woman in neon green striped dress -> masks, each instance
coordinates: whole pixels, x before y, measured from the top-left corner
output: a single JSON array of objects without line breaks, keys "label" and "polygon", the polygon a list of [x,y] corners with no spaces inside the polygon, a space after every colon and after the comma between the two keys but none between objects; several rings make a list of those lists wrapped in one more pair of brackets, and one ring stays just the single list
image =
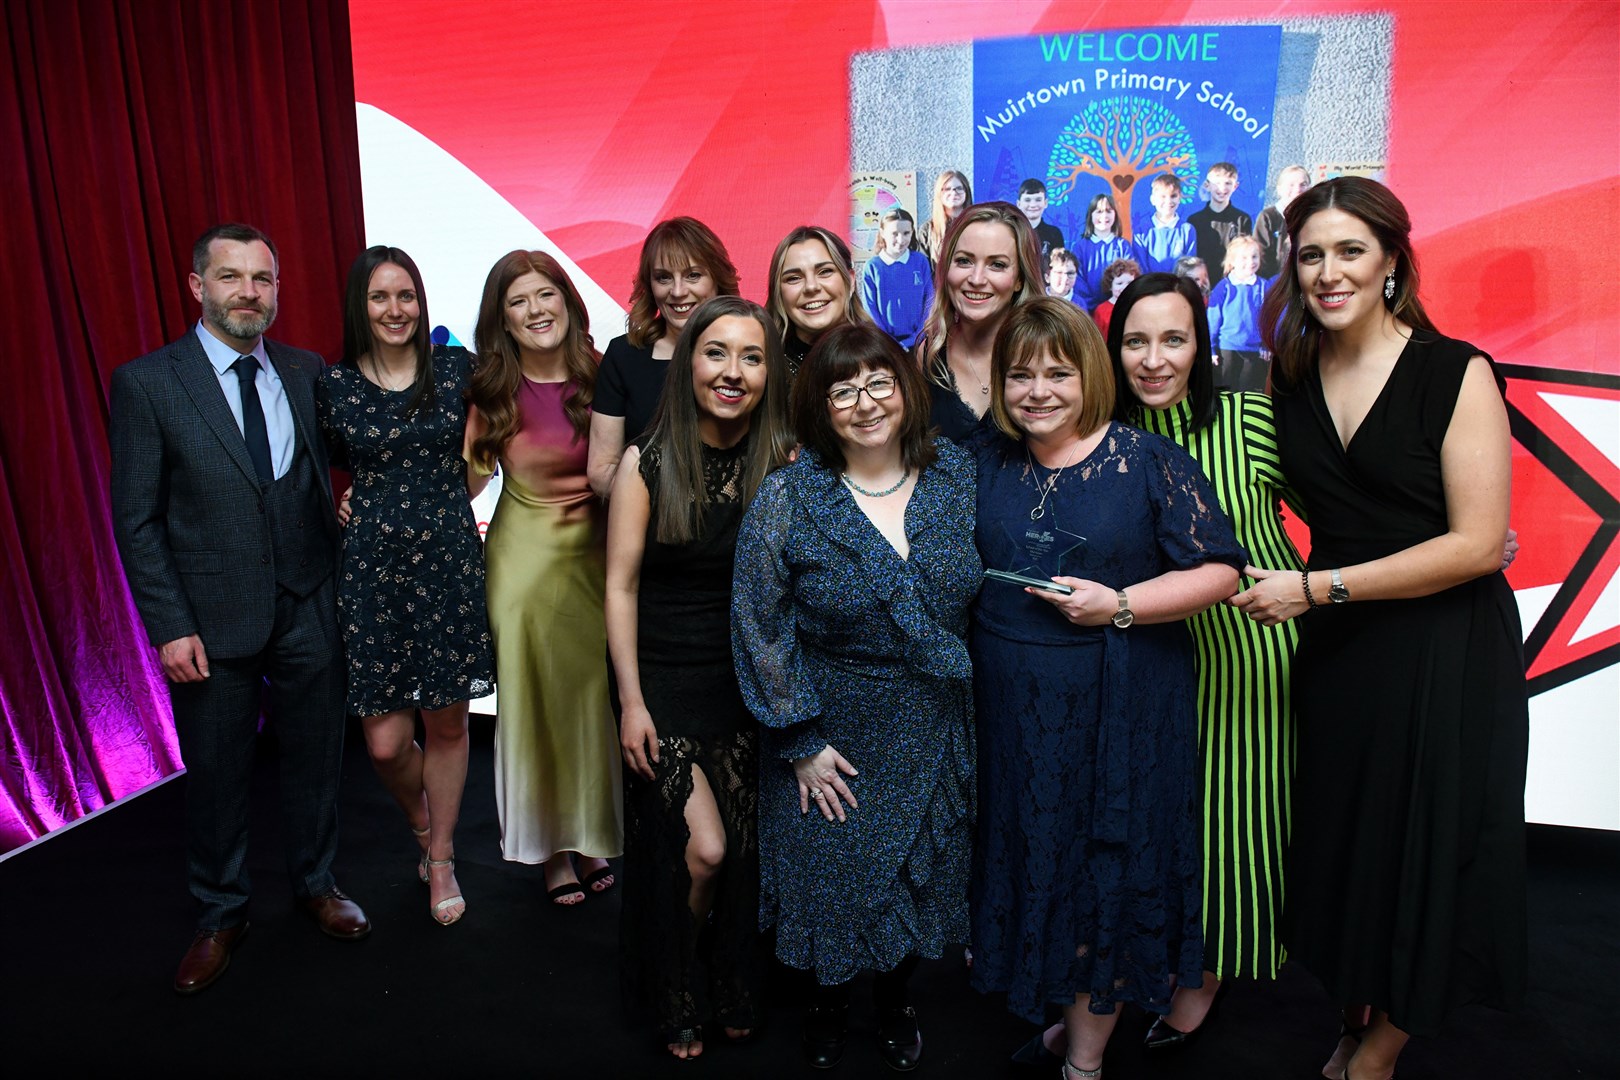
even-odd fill
[{"label": "woman in neon green striped dress", "polygon": [[[1199,674],[1200,762],[1203,803],[1205,978],[1203,988],[1178,990],[1169,1016],[1158,1018],[1147,1035],[1148,1049],[1177,1047],[1202,1025],[1221,980],[1232,977],[1273,979],[1283,958],[1276,929],[1283,898],[1282,858],[1289,834],[1289,789],[1294,760],[1294,725],[1287,682],[1298,630],[1286,624],[1264,628],[1227,605],[1218,605],[1190,618]],[[1213,386],[1210,342],[1203,299],[1194,283],[1165,274],[1149,274],[1132,283],[1116,303],[1109,341],[1119,395],[1115,417],[1166,437],[1183,447],[1203,467],[1253,564],[1298,570],[1303,563],[1281,524],[1278,507],[1285,483],[1279,467],[1270,398],[1261,393],[1218,393]]]}]

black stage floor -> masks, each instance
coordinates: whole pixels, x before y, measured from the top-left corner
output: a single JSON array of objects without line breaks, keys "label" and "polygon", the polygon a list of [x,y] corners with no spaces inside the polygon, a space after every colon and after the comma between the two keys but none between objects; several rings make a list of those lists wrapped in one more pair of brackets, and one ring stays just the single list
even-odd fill
[{"label": "black stage floor", "polygon": [[[758,1077],[815,1074],[799,1060],[797,1012],[778,1000],[757,1040],[741,1047],[712,1043],[698,1063],[677,1063],[621,1013],[617,988],[618,890],[569,911],[548,906],[539,868],[505,864],[499,856],[492,784],[491,721],[474,718],[471,769],[460,836],[458,874],[470,904],[465,920],[447,929],[430,922],[426,889],[414,879],[415,843],[371,772],[357,731],[351,728],[345,762],[338,880],[368,911],[376,930],[359,944],[328,940],[290,903],[277,834],[273,740],[265,740],[258,770],[251,869],[256,886],[251,930],[220,983],[192,999],[173,995],[168,984],[190,936],[194,912],[183,881],[182,780],[170,782],[0,863],[0,1002],[6,1075],[209,1076],[661,1076]],[[1616,975],[1620,966],[1620,834],[1536,827],[1531,832],[1532,993],[1526,1011],[1512,1015],[1467,1009],[1443,1035],[1411,1045],[1402,1063],[1401,1080],[1499,1076],[1542,1080],[1619,1075]],[[1305,972],[1290,967],[1275,984],[1234,984],[1215,1025],[1175,1059],[1149,1060],[1136,1048],[1147,1021],[1128,1010],[1105,1062],[1108,1078],[1300,1079],[1316,1077],[1338,1030],[1334,1007]],[[960,955],[922,966],[913,988],[926,1042],[921,1076],[979,1078],[1021,1075],[1006,1059],[1034,1030],[968,988]],[[857,992],[849,1052],[835,1077],[888,1076],[873,1048],[869,997]]]}]

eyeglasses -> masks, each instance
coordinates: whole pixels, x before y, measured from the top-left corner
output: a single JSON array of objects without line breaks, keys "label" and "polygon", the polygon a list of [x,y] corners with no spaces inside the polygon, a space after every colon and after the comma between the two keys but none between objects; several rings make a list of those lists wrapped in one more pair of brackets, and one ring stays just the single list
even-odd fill
[{"label": "eyeglasses", "polygon": [[874,402],[889,398],[895,391],[897,382],[893,377],[881,376],[870,380],[862,387],[842,386],[827,394],[827,399],[834,408],[840,410],[847,410],[855,407],[863,390]]}]

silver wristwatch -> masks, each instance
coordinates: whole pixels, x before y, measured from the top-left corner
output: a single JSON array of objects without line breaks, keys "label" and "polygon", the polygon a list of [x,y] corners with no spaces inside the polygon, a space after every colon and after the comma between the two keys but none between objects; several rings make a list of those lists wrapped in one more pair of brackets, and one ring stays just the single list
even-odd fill
[{"label": "silver wristwatch", "polygon": [[1332,603],[1337,604],[1348,602],[1350,598],[1350,592],[1344,583],[1339,569],[1330,570],[1331,583],[1329,598]]},{"label": "silver wristwatch", "polygon": [[1117,611],[1111,616],[1111,622],[1116,628],[1123,629],[1129,628],[1134,623],[1134,614],[1130,608],[1127,594],[1122,588],[1116,591],[1119,606]]}]

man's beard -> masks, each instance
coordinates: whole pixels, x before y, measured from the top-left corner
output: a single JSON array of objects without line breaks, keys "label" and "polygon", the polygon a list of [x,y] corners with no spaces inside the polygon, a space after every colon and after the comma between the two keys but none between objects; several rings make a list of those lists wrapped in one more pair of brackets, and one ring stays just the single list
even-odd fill
[{"label": "man's beard", "polygon": [[204,319],[210,325],[231,337],[240,340],[251,340],[260,336],[269,328],[276,314],[276,306],[273,300],[266,303],[261,301],[258,311],[234,311],[205,297],[203,304]]}]

